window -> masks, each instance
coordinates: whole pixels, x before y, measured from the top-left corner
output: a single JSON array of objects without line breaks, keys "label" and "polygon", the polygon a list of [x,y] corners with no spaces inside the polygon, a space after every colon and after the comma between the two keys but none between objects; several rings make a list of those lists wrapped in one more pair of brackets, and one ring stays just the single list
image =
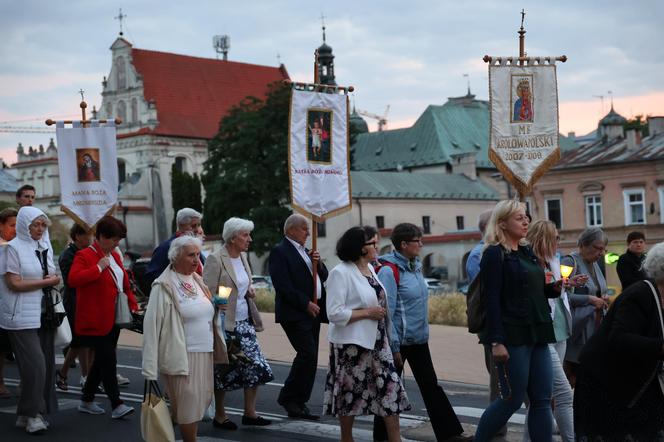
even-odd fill
[{"label": "window", "polygon": [[545,199],[546,217],[547,219],[555,223],[556,227],[561,230],[562,226],[562,206],[560,198]]},{"label": "window", "polygon": [[113,119],[114,118],[113,113],[113,107],[111,102],[110,101],[106,103],[106,118],[111,119]]},{"label": "window", "polygon": [[135,124],[136,123],[138,122],[138,109],[137,100],[136,98],[132,98],[131,103],[131,123]]},{"label": "window", "polygon": [[127,114],[126,109],[126,105],[124,101],[120,100],[117,105],[117,117],[121,119],[123,123],[126,123],[126,116]]},{"label": "window", "polygon": [[625,221],[625,225],[640,224],[646,224],[645,215],[645,200],[644,189],[627,189],[623,191],[624,201]]},{"label": "window", "polygon": [[602,226],[602,203],[600,195],[591,195],[585,197],[586,219],[586,225],[589,227]]},{"label": "window", "polygon": [[126,164],[124,160],[119,159],[117,160],[118,168],[118,173],[119,183],[124,183],[126,180]]},{"label": "window", "polygon": [[326,222],[324,221],[321,223],[316,223],[317,225],[317,235],[319,238],[323,238],[326,237]]},{"label": "window", "polygon": [[376,226],[378,229],[382,229],[385,227],[384,220],[384,216],[376,216]]},{"label": "window", "polygon": [[116,59],[117,89],[124,89],[127,87],[126,78],[126,68],[123,56]]},{"label": "window", "polygon": [[430,216],[424,216],[422,217],[422,221],[423,233],[425,234],[429,234],[431,233],[430,222]]},{"label": "window", "polygon": [[465,229],[464,222],[464,216],[456,216],[457,231],[458,230],[463,230]]},{"label": "window", "polygon": [[176,170],[181,173],[186,172],[185,165],[186,167],[186,158],[184,157],[177,157],[176,156],[174,165]]}]

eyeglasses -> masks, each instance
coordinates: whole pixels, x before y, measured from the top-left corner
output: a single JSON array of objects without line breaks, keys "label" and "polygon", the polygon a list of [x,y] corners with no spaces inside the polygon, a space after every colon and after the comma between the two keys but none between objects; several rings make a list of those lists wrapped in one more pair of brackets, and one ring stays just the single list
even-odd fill
[{"label": "eyeglasses", "polygon": [[378,243],[375,241],[371,242],[368,242],[363,245],[368,246],[372,246],[376,248],[378,247]]},{"label": "eyeglasses", "polygon": [[412,240],[407,240],[404,242],[409,243],[417,243],[421,245],[423,244],[422,240],[420,239],[414,239]]}]

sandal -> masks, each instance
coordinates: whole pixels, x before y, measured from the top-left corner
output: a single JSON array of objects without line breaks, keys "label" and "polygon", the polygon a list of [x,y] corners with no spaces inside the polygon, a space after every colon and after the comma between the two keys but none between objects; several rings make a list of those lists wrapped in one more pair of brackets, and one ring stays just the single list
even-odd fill
[{"label": "sandal", "polygon": [[61,375],[60,370],[56,370],[56,384],[57,388],[63,391],[68,391],[68,389],[67,378]]}]

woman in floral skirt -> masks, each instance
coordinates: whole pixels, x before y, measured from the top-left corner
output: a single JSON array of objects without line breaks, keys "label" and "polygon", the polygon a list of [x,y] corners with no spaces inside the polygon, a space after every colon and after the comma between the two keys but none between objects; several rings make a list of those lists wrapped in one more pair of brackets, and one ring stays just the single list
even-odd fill
[{"label": "woman in floral skirt", "polygon": [[389,318],[384,288],[378,279],[370,263],[377,258],[377,236],[361,227],[354,227],[345,232],[337,243],[337,255],[343,261],[330,272],[327,282],[327,310],[330,323],[328,337],[331,344],[330,359],[324,397],[324,413],[339,416],[342,442],[352,441],[352,429],[355,416],[373,414],[383,417],[390,442],[400,441],[399,414],[411,408],[405,390],[395,367],[388,339]]}]

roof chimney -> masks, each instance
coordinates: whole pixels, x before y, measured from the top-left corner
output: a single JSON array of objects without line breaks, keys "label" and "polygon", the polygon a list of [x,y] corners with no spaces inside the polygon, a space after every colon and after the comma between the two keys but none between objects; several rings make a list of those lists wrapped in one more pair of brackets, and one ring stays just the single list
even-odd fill
[{"label": "roof chimney", "polygon": [[647,118],[647,122],[648,120],[649,135],[653,136],[660,133],[664,133],[664,116],[652,116]]},{"label": "roof chimney", "polygon": [[630,129],[626,131],[626,137],[627,145],[629,150],[633,150],[641,145],[641,134],[640,130],[636,129]]}]

